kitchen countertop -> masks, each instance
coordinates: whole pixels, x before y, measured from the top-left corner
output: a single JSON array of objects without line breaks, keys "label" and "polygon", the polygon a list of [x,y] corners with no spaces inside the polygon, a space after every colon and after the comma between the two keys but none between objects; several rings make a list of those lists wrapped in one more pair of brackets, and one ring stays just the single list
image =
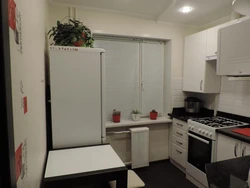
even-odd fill
[{"label": "kitchen countertop", "polygon": [[240,128],[245,128],[250,126],[246,126],[244,127],[235,127],[231,128],[217,129],[216,132],[222,134],[236,139],[247,143],[250,143],[250,137],[242,135],[238,133],[232,132],[232,130]]},{"label": "kitchen countertop", "polygon": [[248,188],[248,186],[246,182],[248,177],[248,174],[250,166],[250,156],[245,156],[247,157],[243,157],[224,161],[208,164],[206,166],[206,172],[210,188]]},{"label": "kitchen countertop", "polygon": [[214,111],[213,110],[205,109],[207,108],[202,108],[200,113],[196,114],[188,113],[185,111],[185,108],[175,108],[174,107],[173,112],[168,114],[171,118],[175,118],[186,122],[189,120],[187,119],[195,118],[208,117],[212,117],[214,115]]}]

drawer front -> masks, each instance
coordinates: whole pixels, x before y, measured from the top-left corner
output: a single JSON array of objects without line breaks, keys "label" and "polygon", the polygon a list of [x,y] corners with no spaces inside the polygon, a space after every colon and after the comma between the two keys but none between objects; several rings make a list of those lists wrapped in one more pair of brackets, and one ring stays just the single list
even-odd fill
[{"label": "drawer front", "polygon": [[187,151],[182,148],[177,146],[178,145],[172,144],[172,159],[179,164],[185,168],[186,168],[187,156]]},{"label": "drawer front", "polygon": [[187,131],[188,129],[188,123],[177,119],[173,119],[173,125],[183,130]]},{"label": "drawer front", "polygon": [[186,141],[182,139],[177,137],[178,136],[173,135],[172,140],[173,143],[178,146],[186,150],[188,149],[188,145],[187,141]]},{"label": "drawer front", "polygon": [[182,139],[186,141],[187,141],[188,138],[187,133],[187,132],[183,130],[178,128],[179,127],[173,126],[173,135],[177,136],[177,137]]}]

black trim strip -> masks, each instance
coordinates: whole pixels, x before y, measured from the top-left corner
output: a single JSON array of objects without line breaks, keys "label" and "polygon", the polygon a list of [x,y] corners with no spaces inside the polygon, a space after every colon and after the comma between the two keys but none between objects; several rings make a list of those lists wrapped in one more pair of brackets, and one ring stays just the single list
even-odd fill
[{"label": "black trim strip", "polygon": [[127,179],[128,171],[126,170],[121,170],[123,171],[109,172],[101,174],[97,174],[89,176],[78,177],[76,178],[64,179],[53,181],[48,182],[44,182],[44,188],[58,188],[56,187],[65,188],[74,188],[85,187],[85,185],[92,185],[97,183],[100,184],[106,183],[110,181],[117,180],[117,188],[127,188]]},{"label": "black trim strip", "polygon": [[0,94],[0,101],[1,113],[0,120],[1,124],[0,129],[0,167],[1,165],[0,172],[0,186],[8,188],[16,188],[15,159],[14,135],[13,124],[13,120],[12,97],[11,74],[10,56],[9,35],[8,12],[8,0],[2,0],[0,3],[0,10],[1,14],[0,19],[0,31],[1,29],[0,36],[0,55],[1,59],[0,70],[0,83],[1,87]]},{"label": "black trim strip", "polygon": [[44,178],[44,182],[50,182],[54,181],[65,180],[70,179],[83,177],[97,175],[110,173],[115,172],[126,171],[128,170],[126,166],[123,167],[113,168],[101,170],[94,171],[81,173],[66,175],[59,176],[47,178]]}]

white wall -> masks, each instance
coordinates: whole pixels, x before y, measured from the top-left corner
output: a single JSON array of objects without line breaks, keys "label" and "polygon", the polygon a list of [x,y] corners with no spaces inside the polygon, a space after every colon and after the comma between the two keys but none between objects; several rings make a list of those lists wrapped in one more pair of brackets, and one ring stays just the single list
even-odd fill
[{"label": "white wall", "polygon": [[[184,37],[193,33],[198,32],[198,28],[183,26],[171,24],[158,23],[154,21],[143,19],[136,18],[128,16],[113,13],[105,12],[96,12],[78,8],[77,11],[77,18],[78,18],[95,33],[132,36],[145,37],[151,38],[172,39],[172,78],[182,78],[183,64],[183,49]],[[50,27],[55,26],[57,20],[63,20],[68,14],[68,9],[66,6],[52,5],[50,7]],[[64,20],[67,21],[67,19]]]},{"label": "white wall", "polygon": [[[44,73],[46,41],[46,28],[45,24],[48,8],[47,0],[37,0],[33,1],[21,0],[16,0],[16,6],[21,15],[21,26],[22,30],[21,34],[22,38],[22,45],[23,49],[21,54],[18,50],[17,52],[17,47],[14,36],[14,31],[10,28],[10,40],[11,62],[12,85],[13,101],[14,129],[15,149],[17,150],[21,143],[22,145],[22,164],[23,162],[22,170],[23,170],[21,175],[17,181],[17,188],[36,188],[40,187],[40,183],[42,176],[46,153],[46,132],[45,109],[45,90]],[[28,111],[25,115],[22,105],[22,98],[27,96]]]}]

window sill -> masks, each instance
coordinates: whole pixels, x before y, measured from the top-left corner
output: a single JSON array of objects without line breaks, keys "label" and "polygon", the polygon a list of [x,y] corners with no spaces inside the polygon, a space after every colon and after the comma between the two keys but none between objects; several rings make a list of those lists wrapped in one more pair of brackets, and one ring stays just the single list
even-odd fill
[{"label": "window sill", "polygon": [[166,117],[158,117],[157,120],[152,120],[148,118],[142,118],[138,121],[126,120],[121,120],[121,122],[119,123],[115,123],[110,121],[106,122],[106,127],[107,129],[110,128],[128,127],[144,125],[157,124],[168,123],[172,123],[172,119],[170,119]]}]

